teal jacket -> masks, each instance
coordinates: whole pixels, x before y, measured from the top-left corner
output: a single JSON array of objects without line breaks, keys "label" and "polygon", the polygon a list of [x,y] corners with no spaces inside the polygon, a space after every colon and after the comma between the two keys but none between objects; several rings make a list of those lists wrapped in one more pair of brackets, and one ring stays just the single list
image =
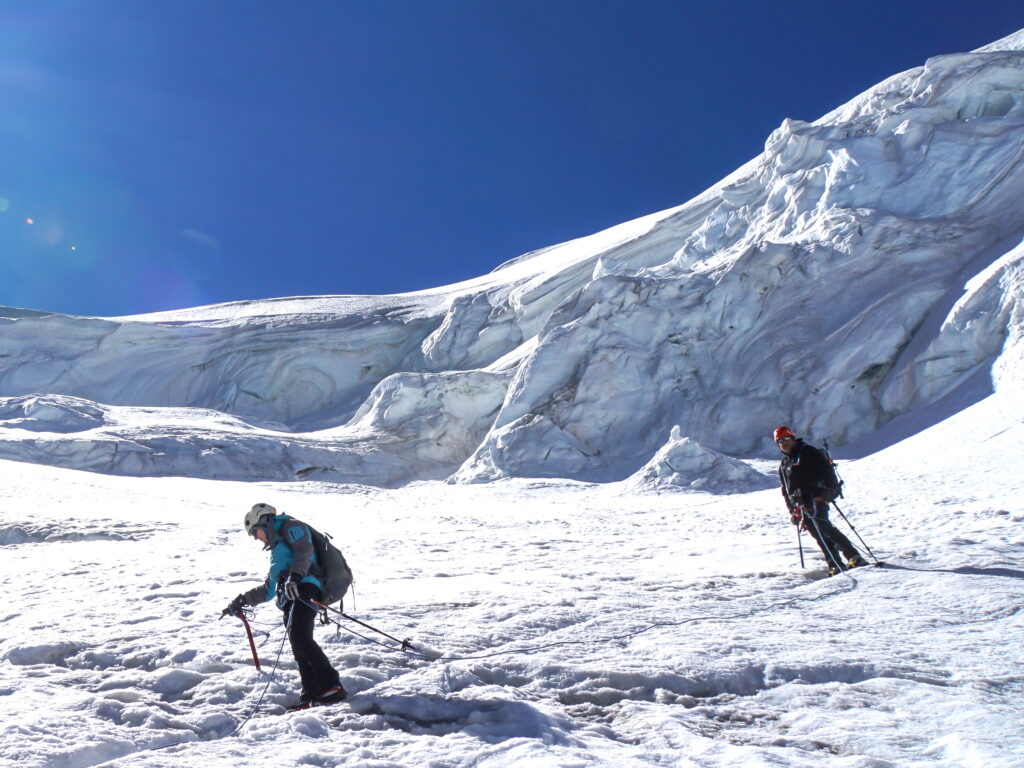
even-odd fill
[{"label": "teal jacket", "polygon": [[318,577],[320,573],[320,566],[317,555],[314,549],[309,526],[284,514],[279,514],[274,516],[268,529],[268,541],[264,548],[271,551],[270,569],[266,581],[262,584],[244,593],[243,597],[247,605],[257,605],[277,597],[278,606],[284,608],[283,596],[278,593],[278,585],[288,580],[289,575],[294,573],[300,577],[300,582],[312,584],[322,590],[322,584]]}]

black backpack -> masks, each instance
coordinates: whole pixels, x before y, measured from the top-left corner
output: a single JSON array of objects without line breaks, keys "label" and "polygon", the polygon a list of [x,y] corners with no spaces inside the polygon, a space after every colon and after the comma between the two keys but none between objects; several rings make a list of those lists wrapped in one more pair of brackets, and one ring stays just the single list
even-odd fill
[{"label": "black backpack", "polygon": [[354,580],[353,574],[340,550],[331,541],[332,537],[328,534],[323,533],[308,525],[320,570],[319,578],[322,584],[323,598],[322,602],[326,605],[341,601]]},{"label": "black backpack", "polygon": [[829,503],[843,497],[843,493],[842,489],[844,481],[838,475],[836,462],[832,458],[826,441],[824,451],[822,452],[826,461],[823,476],[818,482],[820,493],[820,498]]}]

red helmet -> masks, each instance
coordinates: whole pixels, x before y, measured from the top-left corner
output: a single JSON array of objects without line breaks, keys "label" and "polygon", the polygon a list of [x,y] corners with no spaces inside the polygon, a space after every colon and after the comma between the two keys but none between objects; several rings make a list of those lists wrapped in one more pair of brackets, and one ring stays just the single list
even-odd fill
[{"label": "red helmet", "polygon": [[793,431],[787,426],[780,426],[775,429],[773,438],[776,442],[783,438],[794,438],[796,437]]}]

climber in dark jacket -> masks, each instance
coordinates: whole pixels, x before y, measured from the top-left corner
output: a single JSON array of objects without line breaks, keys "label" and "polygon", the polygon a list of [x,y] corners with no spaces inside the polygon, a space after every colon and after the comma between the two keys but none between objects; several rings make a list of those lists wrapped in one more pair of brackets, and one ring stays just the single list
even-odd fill
[{"label": "climber in dark jacket", "polygon": [[793,523],[808,531],[817,543],[829,565],[830,574],[867,564],[855,547],[828,519],[829,504],[836,496],[835,475],[825,454],[819,449],[796,437],[788,426],[780,426],[774,432],[774,439],[783,454],[779,469],[781,488]]},{"label": "climber in dark jacket", "polygon": [[306,524],[280,513],[268,504],[255,504],[245,517],[244,528],[248,534],[264,544],[271,552],[270,570],[264,583],[237,596],[222,613],[236,615],[243,606],[257,605],[275,598],[283,612],[291,647],[297,663],[302,685],[300,704],[327,703],[344,699],[346,695],[337,672],[313,637],[314,624],[317,612],[312,602],[322,600],[322,584],[317,577],[320,571],[309,528]]}]

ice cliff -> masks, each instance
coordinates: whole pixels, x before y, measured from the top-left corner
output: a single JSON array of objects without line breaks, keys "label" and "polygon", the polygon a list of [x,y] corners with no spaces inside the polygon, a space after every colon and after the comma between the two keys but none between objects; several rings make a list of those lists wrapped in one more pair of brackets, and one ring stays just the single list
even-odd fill
[{"label": "ice cliff", "polygon": [[86,318],[0,308],[0,457],[110,473],[256,479],[318,478],[392,486],[424,478],[476,483],[511,476],[616,480],[695,487],[722,482],[756,483],[727,457],[766,455],[771,427],[783,422],[837,445],[862,443],[890,422],[946,404],[964,404],[992,392],[1019,393],[1024,357],[1024,32],[976,51],[930,59],[923,67],[896,75],[814,122],[787,120],[767,138],[764,153],[685,205],[517,259],[474,281],[415,294],[375,297],[312,297],[231,304],[134,317]]}]

